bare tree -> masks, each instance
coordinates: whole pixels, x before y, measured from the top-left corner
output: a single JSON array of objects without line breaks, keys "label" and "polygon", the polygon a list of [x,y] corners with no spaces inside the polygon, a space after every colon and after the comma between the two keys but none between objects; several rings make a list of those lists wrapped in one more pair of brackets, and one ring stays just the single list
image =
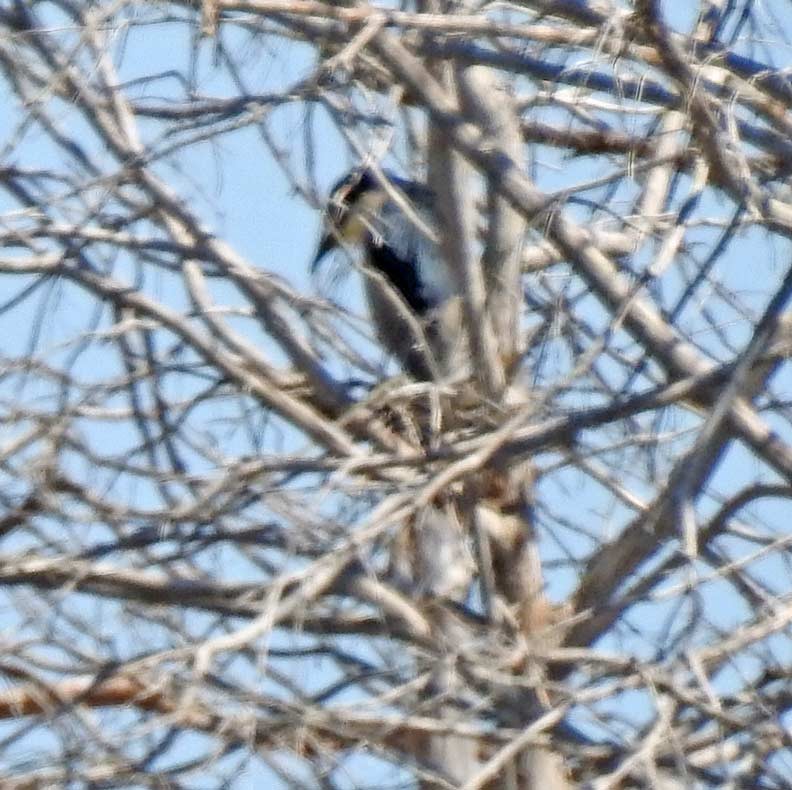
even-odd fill
[{"label": "bare tree", "polygon": [[[0,329],[0,577],[2,606],[2,787],[145,787],[792,788],[790,748],[792,414],[789,391],[792,201],[792,81],[787,77],[792,16],[783,1],[529,0],[519,3],[326,4],[317,0],[7,1],[0,9],[0,64],[3,86]],[[312,285],[305,275],[328,187],[344,170],[361,164],[394,171],[432,188],[436,247],[459,287],[453,302],[465,363],[453,376],[413,381],[378,349],[363,303],[326,279]],[[361,268],[353,253],[340,252],[336,271]]]}]

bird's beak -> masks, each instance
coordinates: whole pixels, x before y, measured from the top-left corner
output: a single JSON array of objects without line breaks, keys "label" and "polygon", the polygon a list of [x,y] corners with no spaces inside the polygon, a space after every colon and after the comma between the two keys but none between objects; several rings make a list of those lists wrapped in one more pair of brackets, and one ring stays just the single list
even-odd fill
[{"label": "bird's beak", "polygon": [[335,237],[332,233],[325,233],[322,237],[318,246],[317,251],[312,261],[310,269],[312,274],[316,273],[323,258],[332,250],[337,246],[337,241]]}]

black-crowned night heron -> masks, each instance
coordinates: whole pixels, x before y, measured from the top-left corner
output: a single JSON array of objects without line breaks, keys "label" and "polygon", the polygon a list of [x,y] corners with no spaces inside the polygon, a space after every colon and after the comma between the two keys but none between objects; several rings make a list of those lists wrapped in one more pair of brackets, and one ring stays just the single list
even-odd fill
[{"label": "black-crowned night heron", "polygon": [[382,171],[382,180],[368,169],[359,169],[343,177],[332,189],[324,218],[323,234],[312,265],[314,271],[327,253],[344,244],[360,248],[363,253],[366,294],[373,324],[380,342],[401,364],[406,371],[419,380],[430,380],[449,373],[447,362],[453,346],[459,346],[458,309],[450,311],[456,314],[450,322],[447,308],[457,292],[454,279],[431,236],[436,228],[433,212],[433,194],[425,185],[400,178],[386,171]]}]

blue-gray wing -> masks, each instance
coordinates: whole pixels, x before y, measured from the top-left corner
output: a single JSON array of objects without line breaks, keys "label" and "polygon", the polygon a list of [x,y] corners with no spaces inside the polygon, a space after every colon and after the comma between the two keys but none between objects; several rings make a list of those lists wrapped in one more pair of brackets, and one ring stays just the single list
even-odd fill
[{"label": "blue-gray wing", "polygon": [[[396,258],[414,267],[423,300],[429,309],[436,307],[454,294],[457,290],[450,272],[440,254],[436,244],[418,224],[394,202],[388,200],[383,207],[379,217],[379,226],[376,230],[380,237],[380,242],[390,246]],[[436,224],[432,209],[432,193],[424,186],[410,182],[395,183],[410,201],[411,206],[427,229],[436,230]]]}]

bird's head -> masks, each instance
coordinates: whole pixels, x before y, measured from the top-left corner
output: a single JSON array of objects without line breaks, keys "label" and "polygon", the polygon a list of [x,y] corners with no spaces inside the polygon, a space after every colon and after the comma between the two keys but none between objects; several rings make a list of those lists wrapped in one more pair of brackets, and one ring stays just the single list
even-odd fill
[{"label": "bird's head", "polygon": [[310,269],[315,272],[324,257],[341,243],[356,244],[361,243],[372,226],[372,221],[387,199],[387,194],[371,171],[364,169],[358,169],[346,175],[333,186],[324,215],[322,236]]}]

